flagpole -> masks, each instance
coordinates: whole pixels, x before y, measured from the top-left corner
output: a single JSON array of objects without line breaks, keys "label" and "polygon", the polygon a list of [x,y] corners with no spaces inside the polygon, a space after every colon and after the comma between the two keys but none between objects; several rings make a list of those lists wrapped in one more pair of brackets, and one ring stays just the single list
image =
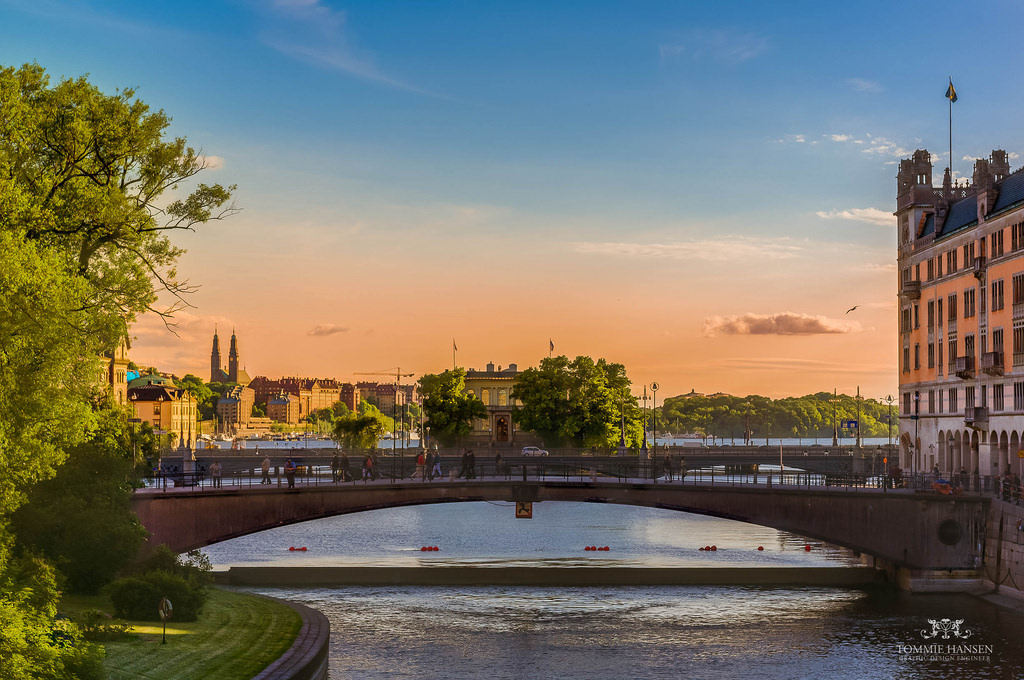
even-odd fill
[{"label": "flagpole", "polygon": [[952,182],[952,162],[953,158],[952,151],[952,104],[956,98],[956,94],[952,85],[951,76],[949,78],[949,84],[947,92],[947,97],[949,104],[949,125],[948,129],[949,133],[949,161],[948,166],[951,180]]}]

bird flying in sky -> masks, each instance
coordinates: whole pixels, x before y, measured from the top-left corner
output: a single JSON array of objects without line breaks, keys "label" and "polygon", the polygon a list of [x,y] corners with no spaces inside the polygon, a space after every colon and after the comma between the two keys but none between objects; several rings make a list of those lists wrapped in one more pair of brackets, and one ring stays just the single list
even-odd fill
[{"label": "bird flying in sky", "polygon": [[848,314],[853,311],[859,307],[859,305],[855,305],[849,309],[844,313],[847,314]]}]

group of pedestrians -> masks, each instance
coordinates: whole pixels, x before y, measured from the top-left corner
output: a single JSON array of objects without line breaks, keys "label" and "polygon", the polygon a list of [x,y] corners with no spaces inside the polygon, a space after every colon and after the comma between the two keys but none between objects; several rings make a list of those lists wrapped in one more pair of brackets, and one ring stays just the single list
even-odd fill
[{"label": "group of pedestrians", "polygon": [[1005,502],[1012,502],[1019,506],[1022,494],[1021,479],[1017,473],[1006,473],[998,478],[997,489],[998,496]]}]

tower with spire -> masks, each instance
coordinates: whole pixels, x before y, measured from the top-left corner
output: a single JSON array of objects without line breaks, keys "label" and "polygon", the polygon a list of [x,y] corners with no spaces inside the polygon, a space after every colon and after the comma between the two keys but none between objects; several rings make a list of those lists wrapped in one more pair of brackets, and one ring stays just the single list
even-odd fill
[{"label": "tower with spire", "polygon": [[210,382],[222,382],[223,371],[222,368],[218,334],[215,327],[215,333],[213,339],[211,358]]},{"label": "tower with spire", "polygon": [[230,383],[239,383],[239,359],[236,335],[233,328],[230,344],[228,363],[228,378]]}]

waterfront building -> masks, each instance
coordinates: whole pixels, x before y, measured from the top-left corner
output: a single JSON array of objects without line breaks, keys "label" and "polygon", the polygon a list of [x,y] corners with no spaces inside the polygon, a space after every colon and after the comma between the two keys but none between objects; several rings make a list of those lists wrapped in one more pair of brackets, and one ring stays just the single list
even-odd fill
[{"label": "waterfront building", "polygon": [[511,395],[515,380],[519,372],[516,364],[510,364],[506,369],[489,362],[483,370],[467,369],[465,380],[467,393],[473,394],[487,406],[487,416],[474,422],[472,432],[469,436],[471,440],[492,445],[513,445],[516,441],[517,433],[513,416],[513,409],[517,404]]},{"label": "waterfront building", "polygon": [[319,379],[309,378],[288,377],[275,380],[262,376],[257,376],[247,386],[253,390],[255,403],[269,408],[270,401],[283,393],[290,395],[294,398],[298,411],[295,422],[318,410],[331,407],[340,400],[343,386],[334,379],[324,378]]},{"label": "waterfront building", "polygon": [[198,403],[192,394],[173,385],[173,382],[167,381],[127,388],[127,398],[133,409],[134,417],[151,424],[158,435],[169,435],[171,448],[180,447],[193,448],[198,431]]},{"label": "waterfront building", "polygon": [[249,430],[249,422],[252,417],[252,409],[255,402],[253,390],[248,387],[237,385],[228,390],[225,395],[217,400],[216,411],[219,422],[220,431],[224,433],[236,434],[241,430]]},{"label": "waterfront building", "polygon": [[267,400],[266,405],[266,413],[268,418],[272,421],[295,425],[299,422],[299,401],[297,397],[283,391]]},{"label": "waterfront building", "polygon": [[954,183],[947,167],[941,186],[932,186],[932,158],[926,150],[916,150],[911,158],[902,160],[898,171],[897,205],[899,314],[898,323],[900,466],[908,472],[927,472],[937,467],[942,474],[992,475],[1022,471],[1019,453],[1024,429],[1024,172],[1011,172],[1006,151],[998,150],[975,163],[971,182]]}]

